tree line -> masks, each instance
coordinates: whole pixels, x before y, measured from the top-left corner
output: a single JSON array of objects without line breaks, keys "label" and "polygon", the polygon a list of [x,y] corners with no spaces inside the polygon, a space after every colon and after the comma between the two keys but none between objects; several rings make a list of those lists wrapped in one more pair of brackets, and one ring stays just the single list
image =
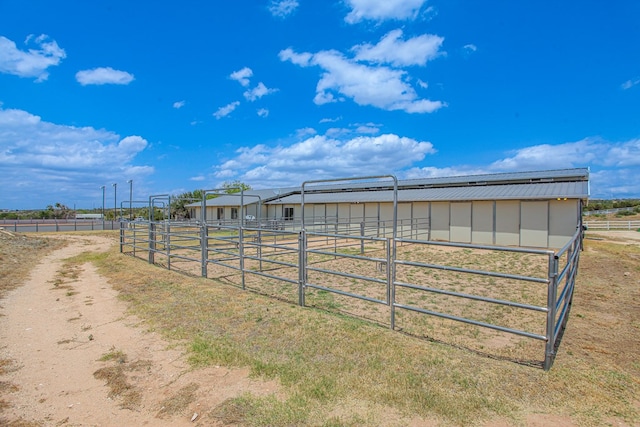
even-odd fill
[{"label": "tree line", "polygon": [[[58,219],[63,220],[74,219],[77,213],[94,213],[99,214],[103,213],[102,208],[92,209],[74,209],[64,204],[58,202],[41,210],[21,210],[0,212],[0,219],[7,220],[38,219]],[[170,208],[171,216],[175,219],[190,219],[190,213],[186,205],[197,202],[202,200],[204,191],[199,189],[172,196]],[[231,194],[251,190],[251,186],[240,181],[224,182],[221,187],[221,193]],[[130,217],[149,219],[149,211],[148,207],[140,207],[138,208],[132,208],[131,213],[128,208],[123,208],[122,215],[125,219]],[[109,221],[118,219],[113,209],[104,207],[104,212],[105,220]],[[156,208],[153,216],[155,220],[161,220],[165,219],[165,213],[162,209]],[[207,199],[218,197],[221,194],[207,194]]]}]

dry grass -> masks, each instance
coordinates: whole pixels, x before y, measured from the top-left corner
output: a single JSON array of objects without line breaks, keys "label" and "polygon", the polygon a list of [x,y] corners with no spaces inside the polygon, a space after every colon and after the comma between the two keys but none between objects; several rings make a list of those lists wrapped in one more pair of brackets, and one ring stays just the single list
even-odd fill
[{"label": "dry grass", "polygon": [[[441,420],[446,425],[480,425],[498,417],[519,424],[530,413],[545,413],[569,417],[578,425],[598,425],[618,421],[631,425],[640,422],[637,396],[640,392],[639,340],[637,283],[640,266],[640,248],[587,241],[587,250],[582,254],[581,269],[569,325],[554,367],[548,372],[514,363],[516,357],[492,358],[471,346],[474,336],[467,331],[468,336],[444,335],[433,341],[416,339],[349,316],[295,306],[295,301],[284,302],[241,290],[228,286],[230,273],[215,280],[191,278],[156,268],[138,260],[110,253],[100,260],[101,271],[110,277],[137,314],[147,319],[149,325],[170,337],[189,341],[193,366],[216,364],[251,367],[253,375],[278,379],[289,392],[284,400],[246,396],[225,403],[211,415],[223,420],[238,420],[247,425],[323,425],[313,420],[328,420],[338,407],[350,406],[355,409],[334,419],[333,425],[353,425],[369,416],[363,408],[379,405],[404,416]],[[474,260],[513,272],[514,264],[508,258],[500,260]],[[523,289],[503,289],[516,298],[536,300],[538,294],[523,295]],[[437,330],[437,321],[423,317],[433,330]],[[324,294],[325,304],[342,304]],[[481,283],[463,285],[479,291]],[[385,424],[381,415],[372,422]],[[613,324],[622,329],[612,333]],[[518,342],[510,347],[520,351]],[[633,280],[623,274],[633,272]]]},{"label": "dry grass", "polygon": [[[640,391],[640,247],[586,240],[570,320],[554,366],[550,372],[513,362],[514,358],[494,358],[472,348],[473,333],[461,341],[454,335],[430,339],[419,339],[338,312],[298,307],[294,301],[283,301],[243,291],[223,277],[212,280],[190,277],[153,266],[139,259],[118,254],[116,247],[104,254],[91,253],[77,258],[72,262],[94,262],[136,314],[146,321],[148,327],[187,345],[194,368],[211,365],[248,366],[255,377],[278,379],[285,391],[283,396],[257,397],[249,394],[227,401],[203,416],[202,422],[217,421],[253,426],[309,425],[313,426],[402,425],[402,420],[417,419],[437,420],[442,425],[489,425],[497,419],[521,426],[530,414],[550,414],[570,418],[575,425],[639,425]],[[111,377],[118,390],[127,390],[125,363],[111,366],[101,374],[107,382]],[[343,304],[321,294],[325,304]],[[423,327],[439,328],[429,317]],[[519,289],[513,297],[536,298],[535,294],[524,296]],[[453,283],[456,277],[447,279],[452,286],[471,286]],[[480,292],[482,283],[471,285]],[[189,396],[189,391],[175,401]]]},{"label": "dry grass", "polygon": [[0,279],[0,299],[9,291],[20,285],[28,276],[31,269],[41,258],[57,248],[66,245],[63,241],[56,239],[48,239],[39,235],[29,234],[19,234],[6,231],[0,229]]},{"label": "dry grass", "polygon": [[186,409],[188,409],[189,405],[195,401],[196,397],[196,392],[199,388],[199,384],[191,383],[181,389],[175,394],[167,398],[161,402],[159,411],[157,417],[162,418],[178,414],[186,415]]},{"label": "dry grass", "polygon": [[106,366],[95,371],[93,375],[97,379],[104,380],[110,391],[108,396],[112,398],[116,398],[120,400],[119,406],[124,409],[137,410],[142,402],[142,395],[140,390],[128,380],[127,373],[142,371],[146,370],[151,366],[149,361],[137,361],[130,363],[126,355],[121,351],[112,348],[109,352],[100,357],[100,361],[108,361],[112,362],[112,366]]}]

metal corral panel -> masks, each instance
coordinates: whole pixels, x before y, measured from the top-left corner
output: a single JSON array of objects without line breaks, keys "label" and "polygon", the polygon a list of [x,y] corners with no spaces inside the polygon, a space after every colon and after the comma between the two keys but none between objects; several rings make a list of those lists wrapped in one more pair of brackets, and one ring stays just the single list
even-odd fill
[{"label": "metal corral panel", "polygon": [[436,240],[449,241],[450,233],[450,203],[446,202],[435,202],[431,204],[431,239]]},{"label": "metal corral panel", "polygon": [[451,203],[450,208],[451,212],[450,216],[451,220],[450,229],[450,238],[452,242],[469,243],[471,242],[471,222],[472,202],[457,202],[455,203]]},{"label": "metal corral panel", "polygon": [[494,244],[494,210],[495,202],[491,201],[474,201],[472,207],[472,242],[475,244]]},{"label": "metal corral panel", "polygon": [[495,207],[495,213],[496,217],[495,221],[496,227],[495,244],[503,246],[518,246],[520,243],[520,201],[497,201]]},{"label": "metal corral panel", "polygon": [[548,201],[523,201],[521,204],[521,235],[520,246],[537,247],[547,247],[548,243],[549,225]]},{"label": "metal corral panel", "polygon": [[580,208],[579,202],[575,200],[563,200],[559,201],[549,201],[549,247],[554,248],[562,248],[571,238],[576,231],[579,225],[578,221]]}]

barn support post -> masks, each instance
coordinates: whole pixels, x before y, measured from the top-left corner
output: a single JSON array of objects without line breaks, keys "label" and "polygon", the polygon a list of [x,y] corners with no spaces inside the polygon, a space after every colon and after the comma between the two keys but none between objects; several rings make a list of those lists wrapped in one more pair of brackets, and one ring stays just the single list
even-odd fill
[{"label": "barn support post", "polygon": [[549,254],[548,281],[547,304],[546,345],[545,348],[544,370],[547,371],[551,368],[555,355],[555,329],[556,307],[557,282],[558,270],[558,260],[553,252]]}]

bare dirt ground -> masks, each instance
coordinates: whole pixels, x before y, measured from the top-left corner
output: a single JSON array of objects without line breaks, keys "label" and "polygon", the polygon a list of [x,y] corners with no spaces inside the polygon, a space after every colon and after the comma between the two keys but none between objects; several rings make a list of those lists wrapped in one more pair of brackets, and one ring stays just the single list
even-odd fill
[{"label": "bare dirt ground", "polygon": [[[278,392],[274,382],[258,382],[249,379],[246,370],[217,367],[190,371],[183,352],[168,347],[168,343],[156,334],[144,331],[136,318],[126,314],[126,304],[117,299],[117,294],[90,264],[85,264],[70,277],[61,271],[62,260],[86,251],[102,251],[114,242],[108,238],[83,236],[67,237],[69,244],[45,257],[34,269],[24,285],[8,293],[0,304],[0,426],[176,426],[197,425],[203,414],[229,398],[238,396],[249,390],[256,395]],[[217,425],[209,418],[206,425]]]}]

